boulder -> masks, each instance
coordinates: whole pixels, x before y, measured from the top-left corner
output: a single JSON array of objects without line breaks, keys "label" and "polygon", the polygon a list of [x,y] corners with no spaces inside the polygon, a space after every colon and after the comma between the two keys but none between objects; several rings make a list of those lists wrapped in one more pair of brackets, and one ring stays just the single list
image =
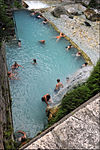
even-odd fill
[{"label": "boulder", "polygon": [[69,14],[76,15],[78,14],[78,11],[74,8],[71,7],[67,10]]},{"label": "boulder", "polygon": [[51,12],[53,16],[58,18],[61,17],[59,16],[63,14],[67,14],[67,13],[66,9],[62,6],[58,6]]},{"label": "boulder", "polygon": [[86,5],[87,6],[88,6],[91,0],[82,0],[82,3]]},{"label": "boulder", "polygon": [[86,9],[88,10],[84,11],[84,14],[88,20],[95,21],[100,21],[100,13],[96,13],[96,11],[92,9]]}]

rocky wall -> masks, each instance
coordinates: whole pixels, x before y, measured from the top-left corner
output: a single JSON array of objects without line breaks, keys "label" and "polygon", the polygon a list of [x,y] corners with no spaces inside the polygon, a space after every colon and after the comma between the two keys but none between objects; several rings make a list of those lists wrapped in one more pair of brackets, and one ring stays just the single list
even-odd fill
[{"label": "rocky wall", "polygon": [[12,144],[13,138],[12,122],[11,104],[11,101],[10,92],[8,79],[7,74],[7,67],[5,53],[5,48],[4,43],[3,41],[2,46],[0,50],[0,149],[7,149],[9,146],[10,148],[14,145]]}]

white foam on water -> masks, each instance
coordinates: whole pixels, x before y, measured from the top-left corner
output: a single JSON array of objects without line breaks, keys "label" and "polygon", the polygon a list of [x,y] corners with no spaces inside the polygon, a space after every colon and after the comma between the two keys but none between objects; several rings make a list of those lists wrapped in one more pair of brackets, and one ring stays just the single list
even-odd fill
[{"label": "white foam on water", "polygon": [[39,1],[24,1],[29,7],[28,6],[28,10],[35,9],[37,9],[46,8],[50,6]]}]

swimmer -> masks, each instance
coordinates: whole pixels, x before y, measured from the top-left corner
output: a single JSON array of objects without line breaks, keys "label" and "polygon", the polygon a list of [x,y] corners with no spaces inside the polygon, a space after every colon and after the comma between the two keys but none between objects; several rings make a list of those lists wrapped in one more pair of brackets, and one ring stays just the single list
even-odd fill
[{"label": "swimmer", "polygon": [[81,56],[81,52],[77,52],[76,55],[77,57]]},{"label": "swimmer", "polygon": [[40,40],[39,42],[43,44],[45,44],[45,40]]},{"label": "swimmer", "polygon": [[66,81],[69,82],[69,77],[66,77]]},{"label": "swimmer", "polygon": [[14,76],[17,75],[9,71],[7,74],[10,79],[12,80],[13,79],[18,79]]},{"label": "swimmer", "polygon": [[36,59],[33,59],[33,64],[32,62],[33,65],[37,64],[37,63]]},{"label": "swimmer", "polygon": [[23,136],[22,136],[17,140],[23,142],[26,140],[26,133],[20,130],[21,131],[16,132],[19,133],[23,134]]},{"label": "swimmer", "polygon": [[81,67],[82,69],[82,67],[86,67],[88,64],[86,61]]},{"label": "swimmer", "polygon": [[37,15],[36,14],[35,10],[34,12],[31,13],[31,16]]},{"label": "swimmer", "polygon": [[68,50],[72,48],[72,45],[68,45],[70,46],[66,47],[66,50]]},{"label": "swimmer", "polygon": [[18,46],[21,47],[21,40],[18,40]]},{"label": "swimmer", "polygon": [[16,69],[20,67],[24,68],[24,67],[18,64],[17,64],[16,60],[15,62],[11,67],[12,69]]},{"label": "swimmer", "polygon": [[48,20],[46,19],[41,23],[46,24],[48,23]]},{"label": "swimmer", "polygon": [[63,87],[63,85],[60,81],[60,79],[57,79],[57,82],[56,87],[54,91],[59,91],[61,87],[62,89]]},{"label": "swimmer", "polygon": [[40,14],[40,16],[39,14],[36,18],[40,19],[44,17]]},{"label": "swimmer", "polygon": [[56,36],[56,40],[57,39],[56,41],[61,40],[60,39],[61,37],[65,37],[64,33],[61,32],[59,36]]},{"label": "swimmer", "polygon": [[51,102],[51,96],[49,94],[45,94],[47,95],[44,95],[41,99],[43,102],[44,100],[47,105],[48,106],[49,106],[48,102]]}]

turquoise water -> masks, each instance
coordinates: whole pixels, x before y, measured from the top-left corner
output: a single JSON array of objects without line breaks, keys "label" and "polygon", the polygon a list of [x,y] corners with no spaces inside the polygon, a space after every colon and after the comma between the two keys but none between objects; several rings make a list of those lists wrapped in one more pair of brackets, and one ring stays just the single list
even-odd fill
[{"label": "turquoise water", "polygon": [[[17,38],[21,40],[21,48],[20,48],[16,45],[7,45],[7,58],[8,70],[10,70],[11,66],[16,60],[18,64],[23,65],[24,69],[20,67],[17,71],[18,73],[17,78],[18,76],[19,80],[10,80],[10,85],[12,100],[12,111],[13,119],[14,131],[21,130],[25,131],[27,133],[28,137],[33,137],[45,127],[47,123],[47,119],[45,109],[46,109],[46,105],[45,103],[41,101],[41,97],[47,93],[50,93],[51,96],[53,96],[57,78],[60,78],[64,85],[66,81],[66,77],[72,74],[78,70],[84,62],[84,60],[82,57],[76,58],[75,54],[76,54],[77,50],[73,47],[70,51],[66,51],[65,47],[70,44],[70,43],[63,38],[57,42],[55,38],[58,34],[59,35],[49,24],[47,25],[42,24],[42,20],[29,15],[31,14],[27,11],[15,11],[14,16],[14,17],[16,21],[16,32]],[[37,65],[32,65],[31,62],[34,57],[37,61]],[[46,43],[43,45],[37,41],[46,39]]]}]

